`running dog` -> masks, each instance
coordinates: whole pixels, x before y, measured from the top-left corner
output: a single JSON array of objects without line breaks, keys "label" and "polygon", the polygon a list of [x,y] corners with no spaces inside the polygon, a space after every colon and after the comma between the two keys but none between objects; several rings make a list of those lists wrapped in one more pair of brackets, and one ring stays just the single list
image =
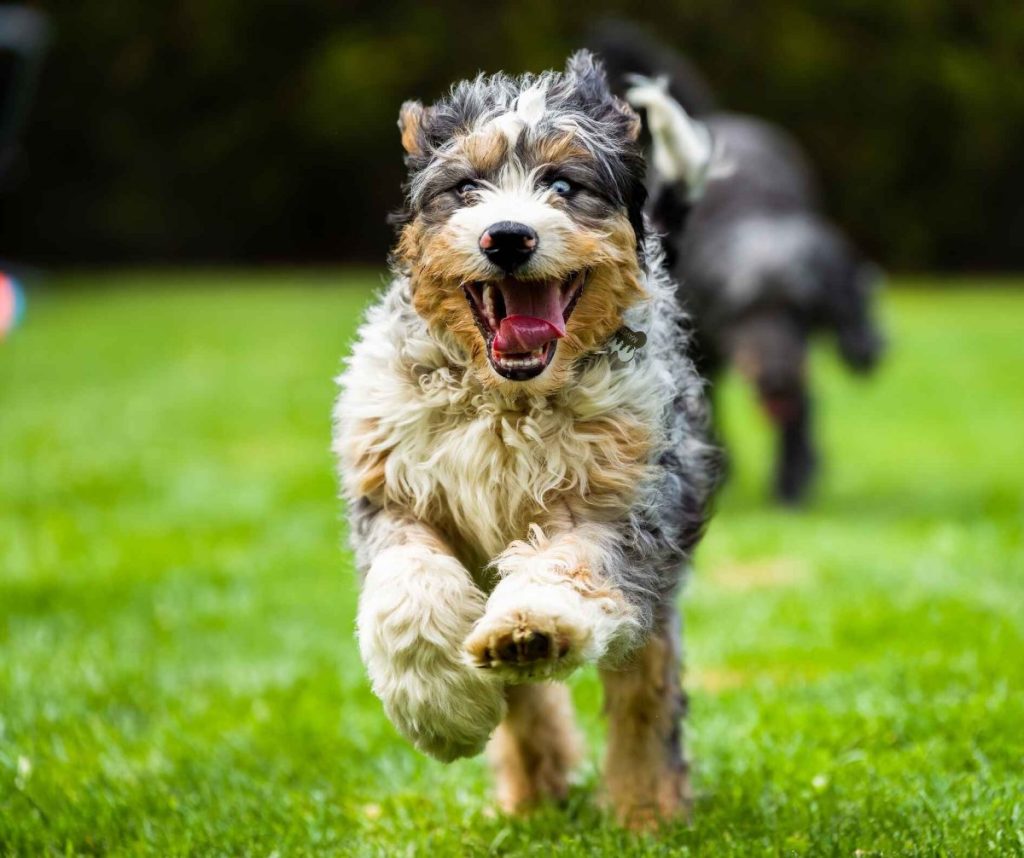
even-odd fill
[{"label": "running dog", "polygon": [[[812,484],[818,458],[813,438],[807,359],[808,342],[816,333],[834,337],[843,360],[853,371],[866,372],[876,364],[884,341],[871,312],[880,273],[822,213],[814,175],[800,147],[784,131],[757,118],[717,111],[708,86],[684,58],[634,25],[620,21],[597,27],[590,42],[608,62],[613,84],[645,116],[652,169],[649,179],[652,225],[662,235],[667,264],[679,283],[681,300],[695,322],[694,356],[701,374],[715,381],[730,364],[751,384],[779,435],[773,493],[784,503],[802,502]],[[694,145],[713,148],[697,186],[683,171]]]},{"label": "running dog", "polygon": [[406,102],[398,120],[408,169],[406,208],[398,217],[391,283],[367,313],[340,381],[334,440],[356,562],[362,578],[357,620],[359,645],[373,688],[394,724],[418,749],[444,762],[479,753],[489,741],[502,807],[517,812],[544,798],[563,798],[579,747],[564,678],[587,662],[599,665],[609,722],[605,791],[621,822],[639,827],[684,813],[689,788],[682,745],[679,620],[675,599],[690,556],[704,529],[716,477],[716,455],[709,443],[703,385],[687,353],[686,323],[645,215],[645,168],[637,113],[610,92],[603,68],[585,51],[571,56],[563,73],[482,76],[458,84],[435,105]]}]

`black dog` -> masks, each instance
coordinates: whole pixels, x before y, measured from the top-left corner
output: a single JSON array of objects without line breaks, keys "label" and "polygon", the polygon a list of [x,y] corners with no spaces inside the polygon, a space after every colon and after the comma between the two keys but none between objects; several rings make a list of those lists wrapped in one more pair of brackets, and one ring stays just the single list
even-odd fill
[{"label": "black dog", "polygon": [[[618,22],[603,26],[591,40],[626,97],[643,110],[649,135],[651,215],[655,229],[662,234],[667,260],[694,321],[697,364],[705,376],[714,379],[730,364],[755,387],[762,405],[779,431],[774,494],[790,504],[802,501],[811,483],[818,459],[811,431],[811,403],[807,375],[808,340],[819,331],[835,335],[841,356],[853,371],[869,371],[881,354],[883,340],[871,317],[872,296],[880,274],[822,213],[813,176],[800,147],[780,129],[753,117],[716,111],[708,87],[685,59],[631,25]],[[710,134],[702,194],[694,194],[694,176],[680,176],[673,166],[681,142],[671,129],[675,102],[700,119]]]}]

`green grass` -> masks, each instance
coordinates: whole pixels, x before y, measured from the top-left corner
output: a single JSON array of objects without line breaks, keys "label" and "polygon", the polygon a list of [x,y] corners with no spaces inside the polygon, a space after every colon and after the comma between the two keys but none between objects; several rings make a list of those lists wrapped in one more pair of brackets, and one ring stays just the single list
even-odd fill
[{"label": "green grass", "polygon": [[137,274],[79,278],[31,299],[26,324],[0,346],[0,854],[63,854],[641,855],[654,854],[1024,854],[1024,294],[964,283],[956,290],[893,290],[885,306],[894,348],[876,381],[851,380],[825,350],[815,356],[827,469],[814,505],[803,514],[780,511],[764,504],[766,428],[739,385],[725,386],[725,418],[735,455],[735,478],[722,499],[685,600],[692,709],[688,730],[699,798],[694,822],[649,840],[620,832],[601,814],[594,799],[601,742],[598,683],[590,671],[572,683],[591,748],[569,806],[515,822],[492,813],[481,759],[445,767],[416,754],[396,734],[367,688],[352,636],[356,582],[345,550],[328,446],[332,380],[375,276]]}]

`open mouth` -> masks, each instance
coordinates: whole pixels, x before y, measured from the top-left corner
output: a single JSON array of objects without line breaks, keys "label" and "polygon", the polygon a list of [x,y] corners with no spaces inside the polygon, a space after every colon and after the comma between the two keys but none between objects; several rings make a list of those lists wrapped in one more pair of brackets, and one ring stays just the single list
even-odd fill
[{"label": "open mouth", "polygon": [[488,359],[497,373],[510,380],[523,381],[537,377],[552,361],[560,338],[565,336],[567,322],[582,292],[587,272],[574,272],[562,279],[536,280],[519,280],[511,276],[492,281],[476,281],[464,284],[463,288],[486,344]]}]

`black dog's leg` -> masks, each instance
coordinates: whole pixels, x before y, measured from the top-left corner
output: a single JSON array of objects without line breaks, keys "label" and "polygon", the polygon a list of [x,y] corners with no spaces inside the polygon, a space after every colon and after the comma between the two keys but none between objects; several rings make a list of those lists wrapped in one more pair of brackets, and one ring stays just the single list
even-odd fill
[{"label": "black dog's leg", "polygon": [[779,429],[778,450],[775,479],[775,495],[782,502],[795,505],[804,500],[813,480],[817,467],[818,457],[812,437],[811,401],[806,389],[795,399],[795,406],[782,422]]}]

